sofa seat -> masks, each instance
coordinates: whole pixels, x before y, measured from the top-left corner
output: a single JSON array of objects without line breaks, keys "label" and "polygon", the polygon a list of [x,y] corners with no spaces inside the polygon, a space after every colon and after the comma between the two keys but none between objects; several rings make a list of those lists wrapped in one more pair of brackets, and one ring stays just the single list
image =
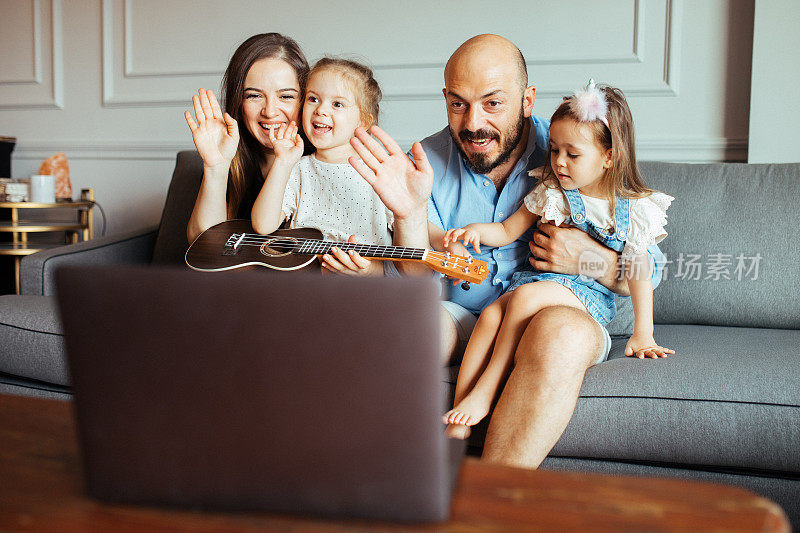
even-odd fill
[{"label": "sofa seat", "polygon": [[[800,367],[787,363],[786,355],[794,353],[800,344],[800,330],[679,325],[656,325],[656,340],[678,352],[668,358],[640,360],[623,356],[627,338],[614,338],[608,360],[588,370],[574,414],[566,430],[550,454],[555,457],[586,458],[609,461],[642,462],[725,471],[747,470],[759,475],[800,477],[800,456],[797,452],[800,434]],[[470,439],[470,446],[482,447],[487,424],[481,423]],[[451,366],[448,378],[451,402],[457,369]],[[742,385],[745,374],[747,386]]]},{"label": "sofa seat", "polygon": [[741,328],[689,325],[657,325],[655,338],[663,345],[675,349],[677,353],[665,359],[632,359],[624,356],[625,339],[615,340],[608,361],[592,367],[587,373],[573,419],[552,452],[553,456],[632,461],[647,461],[665,464],[699,466],[712,469],[744,469],[760,474],[797,476],[800,472],[800,456],[797,452],[800,435],[800,368],[788,361],[787,355],[795,353],[800,343],[800,330]]},{"label": "sofa seat", "polygon": [[[642,462],[725,471],[749,471],[755,474],[800,477],[800,456],[797,452],[800,434],[800,367],[787,362],[786,356],[795,352],[800,343],[800,330],[682,325],[656,325],[655,338],[663,345],[675,349],[677,353],[665,359],[636,359],[623,356],[627,338],[614,338],[608,360],[588,370],[574,414],[566,430],[550,454],[555,457],[586,458],[609,461]],[[471,446],[482,447],[487,424],[481,423],[470,440]],[[451,368],[448,381],[453,384],[457,373]],[[742,376],[749,376],[744,387]]]},{"label": "sofa seat", "polygon": [[[623,356],[628,337],[614,337],[608,360],[588,369],[573,416],[564,433],[542,465],[544,469],[590,471],[616,474],[673,477],[739,485],[771,498],[780,504],[796,524],[800,513],[800,397],[800,366],[793,364],[800,341],[800,330],[691,325],[663,325],[655,325],[655,339],[663,345],[675,349],[677,353],[665,359],[635,359]],[[485,439],[487,424],[484,420],[474,430],[469,442],[471,453],[479,454]],[[458,368],[451,366],[445,379],[451,403]]]},{"label": "sofa seat", "polygon": [[63,399],[69,399],[69,375],[64,354],[64,338],[54,298],[38,295],[0,295],[0,336],[3,340],[0,344],[0,392]]}]

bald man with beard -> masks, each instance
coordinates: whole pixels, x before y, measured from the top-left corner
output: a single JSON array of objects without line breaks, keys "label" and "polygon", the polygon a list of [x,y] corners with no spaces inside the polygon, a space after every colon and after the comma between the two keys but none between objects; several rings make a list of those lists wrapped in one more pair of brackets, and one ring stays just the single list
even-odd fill
[{"label": "bald man with beard", "polygon": [[[350,163],[370,183],[394,216],[394,244],[422,248],[441,248],[444,231],[476,222],[500,222],[515,212],[536,181],[527,172],[545,164],[548,155],[549,121],[532,115],[536,87],[529,86],[524,57],[514,44],[498,35],[480,35],[467,40],[449,57],[444,74],[448,127],[412,147],[410,159],[390,136],[375,126],[370,130],[383,146],[360,128],[351,142],[361,158],[351,158]],[[607,357],[611,342],[607,331],[585,312],[571,307],[549,307],[532,317],[518,345],[511,373],[492,412],[483,452],[485,461],[536,468],[555,444],[572,416],[586,370]],[[589,251],[604,259],[609,268],[598,280],[618,294],[627,295],[627,283],[616,275],[617,254],[578,229],[544,224],[507,246],[496,248],[482,246],[478,258],[487,261],[491,278],[467,290],[455,285],[441,311],[442,351],[448,363],[458,362],[480,311],[500,296],[508,286],[514,272],[525,267],[531,251],[530,262],[536,269],[576,275],[580,253]],[[400,263],[398,268],[409,274],[431,272],[416,264]],[[468,428],[451,428],[450,435],[465,438]],[[466,255],[466,248],[454,251]]]}]

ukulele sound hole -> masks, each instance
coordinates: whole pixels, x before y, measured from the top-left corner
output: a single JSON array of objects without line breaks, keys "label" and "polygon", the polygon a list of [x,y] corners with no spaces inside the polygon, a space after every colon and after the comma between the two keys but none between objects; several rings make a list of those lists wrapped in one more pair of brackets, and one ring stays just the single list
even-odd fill
[{"label": "ukulele sound hole", "polygon": [[298,244],[297,239],[285,237],[270,239],[260,246],[260,252],[269,257],[279,257],[291,254]]}]

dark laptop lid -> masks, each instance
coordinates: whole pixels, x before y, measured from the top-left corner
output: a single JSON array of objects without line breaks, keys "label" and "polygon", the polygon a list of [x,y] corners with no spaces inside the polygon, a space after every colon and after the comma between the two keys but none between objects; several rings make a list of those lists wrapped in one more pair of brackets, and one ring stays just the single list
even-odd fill
[{"label": "dark laptop lid", "polygon": [[440,419],[445,403],[438,353],[438,287],[432,279],[355,278],[266,272],[199,273],[155,268],[80,268],[59,269],[56,276],[89,493],[111,501],[248,509],[404,520],[440,520],[448,516],[450,497],[449,451]]}]

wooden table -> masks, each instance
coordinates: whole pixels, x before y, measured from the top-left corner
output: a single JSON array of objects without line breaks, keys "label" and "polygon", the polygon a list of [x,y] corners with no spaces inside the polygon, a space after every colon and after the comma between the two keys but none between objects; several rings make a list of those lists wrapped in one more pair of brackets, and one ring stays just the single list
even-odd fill
[{"label": "wooden table", "polygon": [[790,531],[788,521],[779,506],[746,490],[730,486],[665,479],[622,477],[594,474],[539,471],[485,464],[471,457],[463,465],[453,504],[451,521],[444,524],[403,525],[355,520],[327,520],[260,513],[222,513],[102,504],[84,496],[72,406],[66,402],[0,395],[0,530],[5,531],[293,531],[448,531],[453,532],[570,530],[593,531]]}]

